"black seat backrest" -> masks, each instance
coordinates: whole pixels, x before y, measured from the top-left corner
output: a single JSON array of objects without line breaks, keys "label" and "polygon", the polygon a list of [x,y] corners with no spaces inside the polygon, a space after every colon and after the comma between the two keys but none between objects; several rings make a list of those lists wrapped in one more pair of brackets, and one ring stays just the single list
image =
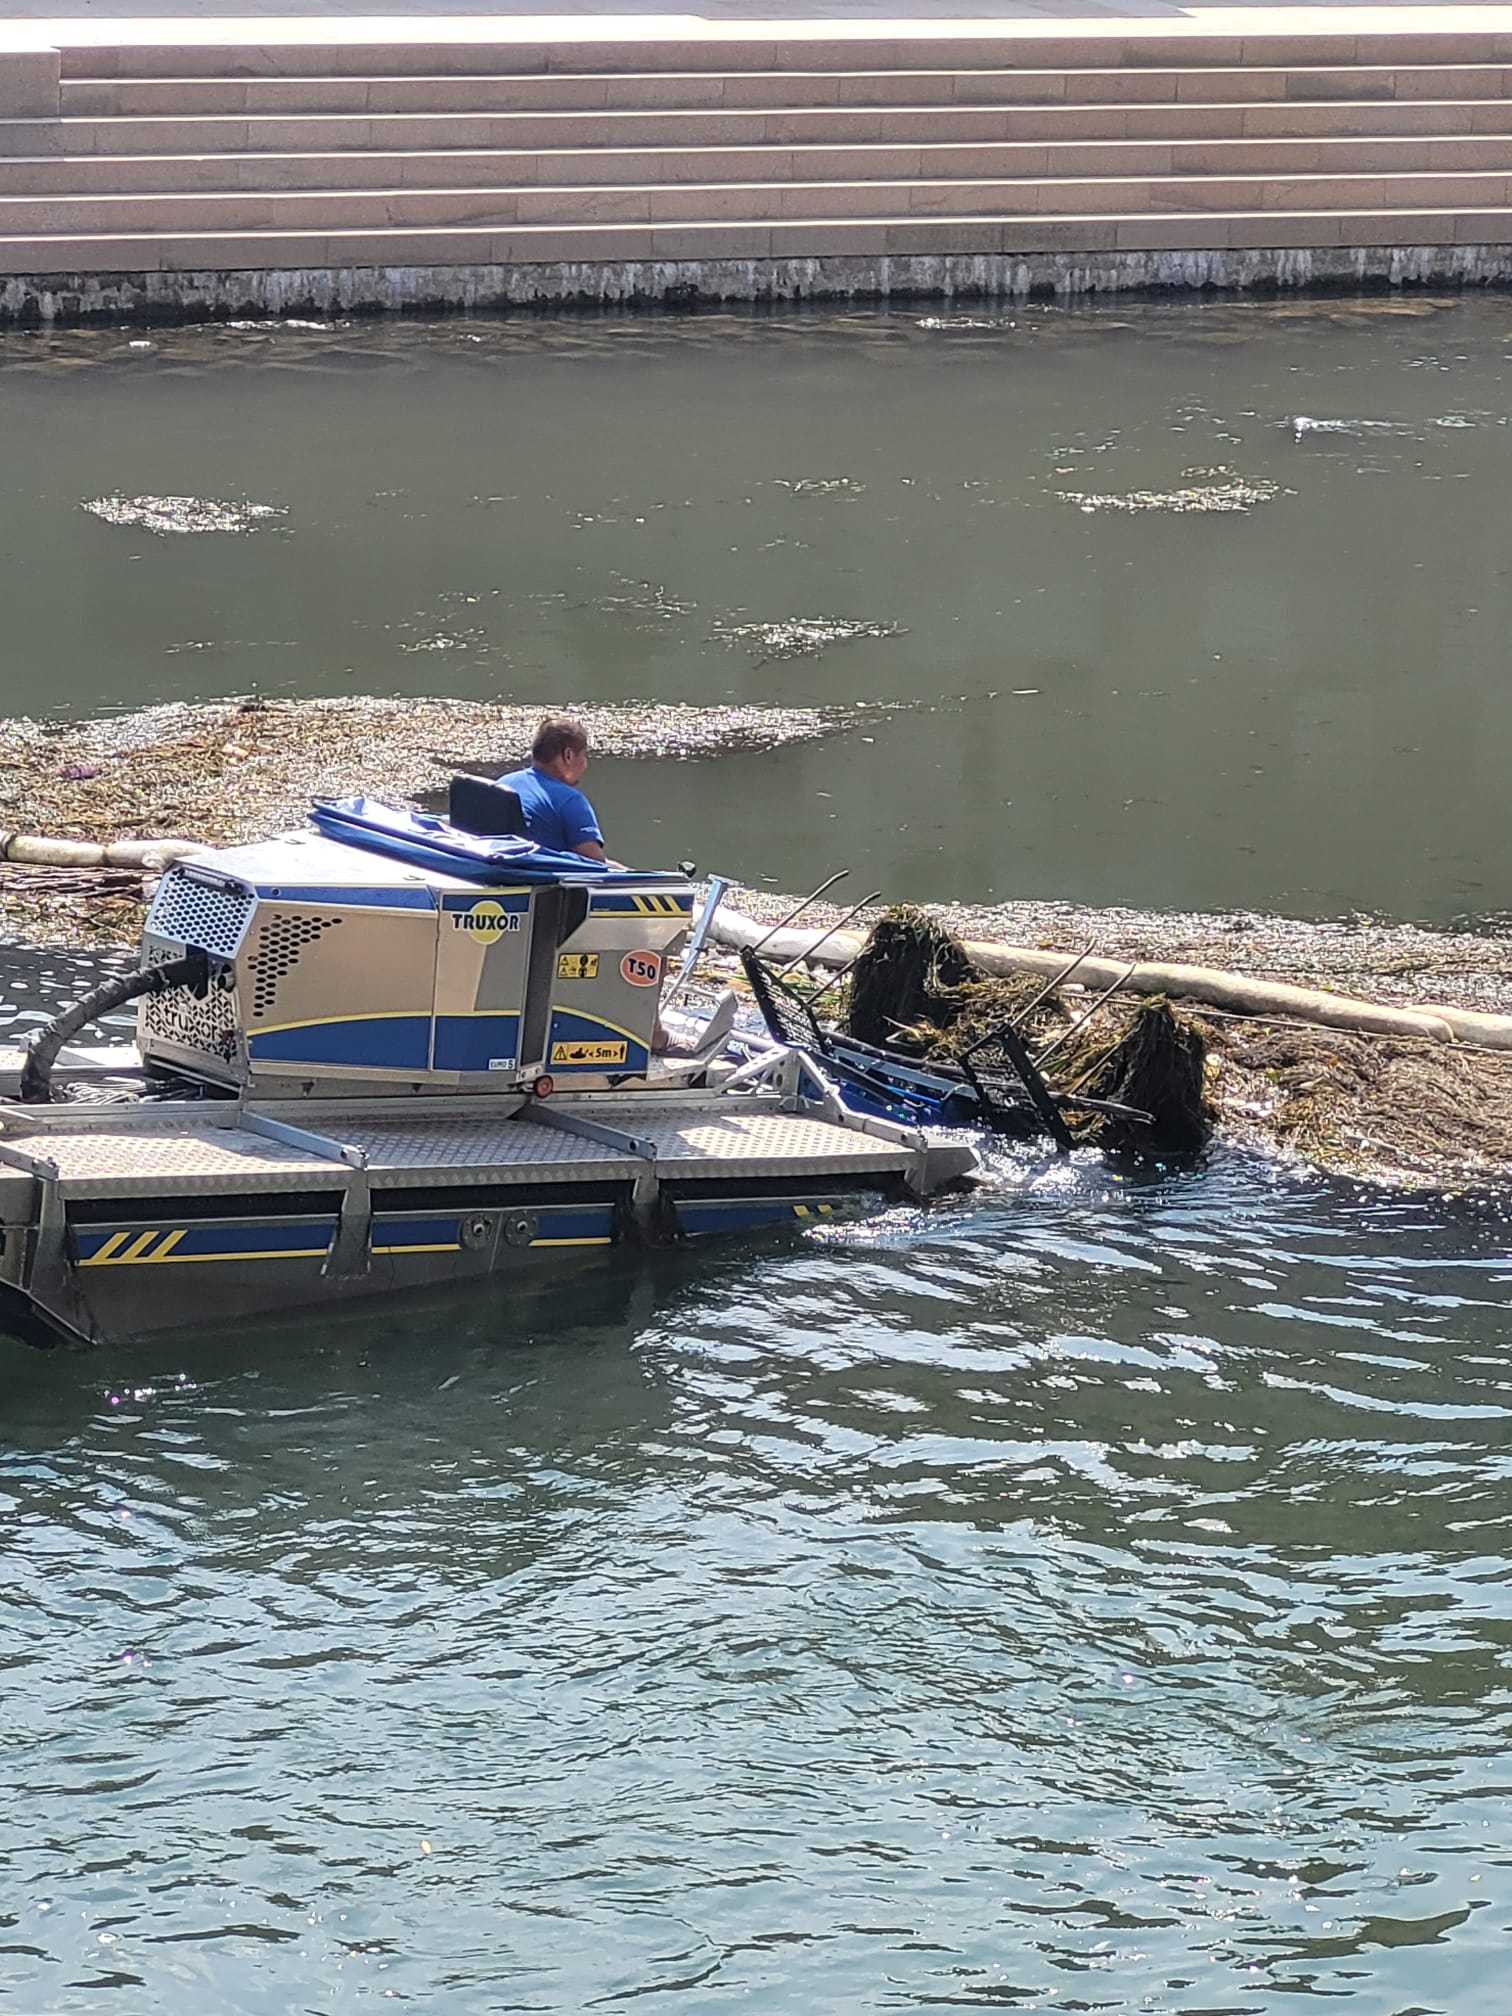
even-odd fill
[{"label": "black seat backrest", "polygon": [[518,794],[508,786],[472,775],[460,774],[451,778],[448,803],[448,822],[460,831],[487,836],[522,836],[526,830],[526,823]]}]

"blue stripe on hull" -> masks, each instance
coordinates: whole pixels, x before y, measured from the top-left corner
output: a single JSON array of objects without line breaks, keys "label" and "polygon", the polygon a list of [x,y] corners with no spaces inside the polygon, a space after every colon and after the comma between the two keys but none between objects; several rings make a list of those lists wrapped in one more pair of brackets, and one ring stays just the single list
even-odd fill
[{"label": "blue stripe on hull", "polygon": [[454,1212],[443,1216],[414,1219],[374,1217],[371,1251],[375,1257],[422,1253],[447,1253],[461,1251],[458,1214]]},{"label": "blue stripe on hull", "polygon": [[299,1063],[425,1071],[429,1065],[432,1023],[427,1015],[365,1017],[305,1024],[280,1029],[250,1032],[248,1048],[253,1062]]},{"label": "blue stripe on hull", "polygon": [[537,1235],[531,1242],[532,1248],[607,1245],[614,1242],[614,1211],[612,1205],[605,1203],[586,1206],[564,1205],[539,1209]]},{"label": "blue stripe on hull", "polygon": [[518,1060],[519,1014],[502,1013],[497,1015],[437,1016],[435,1023],[433,1065],[436,1070],[470,1072],[512,1067]]},{"label": "blue stripe on hull", "polygon": [[[333,1217],[240,1224],[200,1221],[185,1226],[132,1224],[78,1228],[73,1235],[77,1265],[89,1268],[197,1263],[325,1260],[336,1227]],[[384,1214],[380,1209],[373,1222],[372,1251],[375,1258],[462,1253],[461,1220],[470,1214],[455,1212],[417,1216]],[[608,1202],[531,1207],[526,1199],[520,1208],[535,1209],[536,1232],[529,1245],[545,1248],[612,1244],[615,1227],[614,1207]]]}]

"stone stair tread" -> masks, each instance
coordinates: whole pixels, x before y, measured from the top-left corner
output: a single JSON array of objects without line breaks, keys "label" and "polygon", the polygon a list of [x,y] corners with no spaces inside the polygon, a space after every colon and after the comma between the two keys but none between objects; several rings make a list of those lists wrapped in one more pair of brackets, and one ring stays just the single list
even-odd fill
[{"label": "stone stair tread", "polygon": [[1264,111],[1330,109],[1364,118],[1381,109],[1500,105],[1512,98],[1512,90],[1499,94],[1421,98],[1365,98],[1337,97],[1138,100],[970,100],[865,103],[775,103],[768,105],[609,105],[561,107],[390,108],[162,111],[90,113],[64,111],[59,118],[6,118],[6,124],[82,129],[104,125],[125,128],[155,124],[190,125],[212,129],[275,122],[337,123],[341,122],[527,119],[564,123],[655,118],[676,121],[718,119],[753,121],[769,117],[894,118],[979,114],[1075,117],[1096,110],[1232,113],[1240,116]]},{"label": "stone stair tread", "polygon": [[175,201],[104,199],[0,199],[0,233],[35,241],[108,236],[159,243],[175,238],[319,238],[367,234],[512,235],[520,231],[682,230],[709,227],[760,234],[782,227],[828,221],[857,225],[890,219],[933,228],[944,237],[974,222],[997,221],[1053,228],[1070,215],[1130,223],[1177,219],[1216,230],[1216,220],[1235,215],[1308,218],[1311,228],[1342,214],[1376,215],[1433,208],[1446,215],[1506,210],[1507,178],[1499,175],[1474,182],[1369,180],[1349,191],[1298,177],[1275,203],[1233,181],[1207,190],[1186,181],[1139,183],[1089,180],[1069,186],[1058,202],[1043,203],[1035,183],[980,180],[934,184],[921,202],[912,183],[789,185],[775,195],[734,185],[664,185],[596,192],[544,189],[443,192],[301,192],[291,197],[196,197]]},{"label": "stone stair tread", "polygon": [[[406,192],[421,186],[437,191],[517,186],[488,179],[418,185],[404,181],[401,170],[418,163],[446,163],[455,152],[480,169],[532,161],[547,169],[553,164],[645,155],[652,162],[704,156],[768,156],[788,162],[795,156],[817,158],[832,154],[846,159],[904,153],[935,157],[964,152],[987,154],[1034,150],[1051,156],[1045,172],[1025,177],[1034,181],[1076,179],[1059,175],[1051,164],[1058,153],[1067,157],[1100,149],[1153,156],[1177,150],[1207,152],[1276,150],[1275,167],[1284,168],[1286,150],[1347,149],[1383,144],[1405,155],[1460,144],[1479,147],[1497,146],[1508,155],[1507,168],[1512,171],[1512,133],[1501,135],[1409,135],[1376,142],[1368,137],[1230,137],[1210,140],[1140,139],[1045,141],[887,142],[747,142],[671,147],[613,147],[553,149],[364,150],[361,158],[376,167],[391,168],[398,180],[363,184],[364,189]],[[97,154],[0,156],[0,177],[8,169],[68,170],[108,163],[123,168],[241,165],[247,157],[210,152],[201,154],[152,154],[104,157]],[[330,167],[333,172],[353,159],[347,150],[258,154],[257,163],[275,168],[297,163]],[[1441,167],[1395,170],[1387,162],[1378,169],[1320,168],[1284,171],[1326,173],[1332,177],[1395,173],[1472,173],[1497,171]],[[1260,176],[1275,172],[1273,168],[1245,170],[1216,166],[1211,170],[1184,166],[1178,169],[1127,171],[1150,175],[1215,173]],[[149,194],[176,195],[214,192],[142,188],[120,193],[138,197]],[[347,184],[300,184],[300,193],[343,190]],[[573,182],[562,185],[583,188],[627,186],[623,183]],[[548,178],[532,178],[518,186],[553,187]],[[801,181],[807,177],[785,175],[760,180]],[[1124,180],[1126,171],[1109,171]],[[242,185],[229,185],[228,194]]]},{"label": "stone stair tread", "polygon": [[1395,100],[1337,99],[1125,102],[1113,103],[1041,101],[1023,105],[987,102],[792,105],[717,107],[581,107],[550,109],[409,110],[65,114],[58,118],[0,115],[6,127],[68,134],[105,127],[127,130],[158,125],[194,128],[212,137],[229,129],[273,124],[355,126],[380,122],[420,125],[462,119],[473,121],[528,120],[571,125],[653,119],[676,124],[711,120],[751,123],[776,117],[843,120],[928,118],[939,120],[961,115],[1074,119],[1095,112],[1235,115],[1241,118],[1269,112],[1349,113],[1357,117],[1393,110],[1483,110],[1512,103],[1512,92],[1493,97]]},{"label": "stone stair tread", "polygon": [[[262,201],[424,196],[428,198],[512,194],[595,197],[666,189],[685,195],[704,190],[727,194],[778,189],[914,188],[921,178],[892,175],[873,178],[818,178],[784,177],[779,180],[684,182],[655,179],[637,183],[535,182],[440,185],[392,184],[286,190],[181,190],[90,193],[28,192],[0,198],[6,202],[47,204],[67,200],[106,204],[157,201],[169,204],[253,196]],[[1279,181],[1375,184],[1400,180],[1489,180],[1512,175],[1511,163],[1500,169],[1452,169],[1296,171],[1284,177],[1260,173],[1224,172],[1215,179],[1269,186]],[[962,175],[927,178],[930,190],[976,186],[1006,189],[1038,188],[1053,179],[1057,187],[1179,183],[1205,180],[1204,174],[1181,170],[1146,174],[1082,174],[1051,178],[1040,175]]]},{"label": "stone stair tread", "polygon": [[[1113,145],[1127,148],[1264,146],[1277,148],[1376,145],[1412,147],[1505,139],[1512,145],[1512,136],[1433,132],[1402,135],[1247,136],[1240,134],[1196,138],[1148,136],[1108,139],[953,141],[741,141],[659,145],[652,143],[611,144],[595,147],[545,147],[368,149],[364,158],[399,163],[440,158],[456,153],[483,158],[586,158],[603,153],[645,154],[659,157],[686,153],[759,152],[785,155],[832,151],[861,154],[894,151],[901,147],[914,151],[1020,146],[1056,150]],[[138,154],[54,153],[0,155],[0,165],[74,166],[109,161],[112,165],[131,166],[157,162],[240,161],[246,157],[210,151],[195,153],[155,150]],[[258,153],[259,162],[314,161],[348,162],[349,150],[313,148]]]},{"label": "stone stair tread", "polygon": [[495,71],[455,72],[368,71],[364,72],[228,73],[164,77],[147,74],[103,78],[63,76],[63,88],[86,83],[90,88],[134,86],[199,88],[207,83],[296,85],[330,83],[466,84],[505,81],[587,82],[608,80],[717,81],[723,77],[766,76],[773,84],[812,78],[984,77],[1103,76],[1283,75],[1346,71],[1363,75],[1425,71],[1439,73],[1512,68],[1511,54],[1498,58],[1347,63],[1335,58],[1313,62],[1168,64],[1060,63],[1049,66],[954,67],[935,65],[887,67],[839,66],[754,72],[747,70],[526,70],[503,67]]},{"label": "stone stair tread", "polygon": [[[522,116],[564,120],[645,116],[692,119],[717,115],[731,118],[803,113],[874,115],[938,114],[953,111],[998,112],[1065,110],[1069,113],[1090,109],[1097,101],[1076,104],[1037,100],[1022,106],[996,101],[889,101],[880,105],[834,104],[715,107],[703,106],[566,107],[555,110],[527,108],[517,113],[489,106],[464,115],[454,108],[438,113],[421,109],[405,112],[368,110],[289,112],[206,111],[166,114],[153,113],[65,114],[58,120],[34,118],[16,123],[75,125],[144,124],[167,120],[173,123],[244,124],[255,119],[361,120],[379,118],[425,119],[429,118]],[[1395,104],[1501,103],[1512,92],[1471,99],[1450,97],[1404,100],[1311,97],[1294,102],[1304,106],[1336,105],[1360,114]],[[1185,109],[1198,102],[1207,110],[1244,112],[1280,102],[1245,97],[1221,101],[1165,101],[1171,109]],[[1119,101],[1119,109],[1133,109],[1137,101]],[[1511,64],[1506,73],[1512,82]]]},{"label": "stone stair tread", "polygon": [[[673,220],[664,224],[639,220],[524,223],[505,226],[458,224],[342,227],[331,231],[270,226],[224,231],[31,234],[0,231],[0,247],[58,240],[72,244],[159,244],[180,237],[254,243],[268,239],[373,239],[401,237],[422,239],[542,237],[578,233],[597,237],[618,234],[702,231],[735,233],[752,228],[741,219],[711,217]],[[1017,227],[1029,225],[1071,229],[1080,225],[1168,223],[1175,220],[1225,223],[1239,220],[1275,224],[1318,222],[1319,212],[1239,208],[1190,212],[1149,212],[1002,213],[986,211],[937,216],[906,212],[849,217],[764,220],[760,228],[807,231],[838,227],[846,230],[993,224]],[[1363,223],[1406,217],[1425,220],[1452,220],[1465,217],[1502,219],[1512,231],[1512,217],[1503,205],[1489,206],[1414,206],[1396,210],[1320,213]]]}]

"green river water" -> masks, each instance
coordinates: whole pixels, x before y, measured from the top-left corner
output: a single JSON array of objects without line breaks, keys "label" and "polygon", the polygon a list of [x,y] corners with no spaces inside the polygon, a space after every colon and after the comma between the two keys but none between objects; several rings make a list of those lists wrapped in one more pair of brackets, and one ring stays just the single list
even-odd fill
[{"label": "green river water", "polygon": [[[1506,1223],[1464,1206],[1388,1200],[1217,1150],[1197,1168],[1138,1171],[999,1152],[973,1196],[851,1228],[545,1274],[534,1286],[240,1331],[216,1324],[93,1357],[0,1344],[0,2011],[334,2016],[395,2005],[436,2012],[1012,2010],[1142,2016],[1501,2016],[1512,2006],[1512,1384]],[[526,698],[820,701],[857,711],[834,741],[768,756],[589,773],[615,846],[797,886],[844,862],[894,896],[1018,896],[1444,919],[1506,908],[1508,304],[1491,298],[1307,304],[242,329],[0,338],[0,532],[7,711],[92,711],[223,692],[434,692]],[[249,534],[153,537],[79,508],[109,494],[252,500],[286,512]],[[0,1023],[23,1028],[86,984],[82,961],[14,949],[0,968]],[[1237,483],[1248,511],[1083,508],[1079,500]],[[746,628],[821,617],[890,631],[787,657]]]}]

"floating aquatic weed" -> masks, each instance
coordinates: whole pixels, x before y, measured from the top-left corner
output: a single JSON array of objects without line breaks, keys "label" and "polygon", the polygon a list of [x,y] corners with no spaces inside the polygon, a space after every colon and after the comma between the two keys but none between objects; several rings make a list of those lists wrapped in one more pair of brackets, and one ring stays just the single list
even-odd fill
[{"label": "floating aquatic weed", "polygon": [[776,479],[777,486],[787,489],[795,497],[814,497],[835,495],[853,497],[861,495],[866,487],[864,483],[847,477],[790,480]]},{"label": "floating aquatic weed", "polygon": [[628,617],[637,622],[669,623],[689,616],[696,612],[697,604],[678,596],[661,584],[635,580],[615,573],[612,578],[621,585],[622,592],[605,594],[593,598],[590,606],[602,613],[618,617]]},{"label": "floating aquatic weed", "polygon": [[764,623],[716,624],[715,635],[732,648],[743,646],[764,659],[784,659],[819,655],[833,645],[864,639],[882,639],[908,634],[903,625],[824,617],[786,618]]},{"label": "floating aquatic weed", "polygon": [[1223,470],[1191,470],[1182,473],[1197,480],[1171,491],[1134,491],[1126,493],[1095,493],[1055,492],[1058,499],[1078,506],[1085,514],[1104,511],[1126,513],[1161,512],[1171,514],[1242,514],[1280,494],[1280,485],[1265,479],[1240,479]]},{"label": "floating aquatic weed", "polygon": [[[438,634],[410,642],[402,642],[399,647],[401,651],[408,653],[439,653],[468,648],[469,639],[445,633]],[[472,641],[476,643],[482,633],[473,633]]]},{"label": "floating aquatic weed", "polygon": [[81,508],[106,523],[146,530],[161,536],[219,532],[236,533],[252,530],[269,521],[288,516],[287,507],[181,496],[110,496],[85,501]]},{"label": "floating aquatic weed", "polygon": [[929,316],[917,319],[916,327],[930,332],[991,331],[1002,329],[1013,329],[1018,326],[1015,317],[980,318],[962,315],[946,317]]},{"label": "floating aquatic weed", "polygon": [[1294,440],[1300,441],[1312,435],[1357,437],[1373,433],[1397,433],[1407,431],[1398,423],[1385,420],[1356,418],[1334,419],[1319,419],[1304,415],[1291,416],[1284,424],[1290,429]]},{"label": "floating aquatic weed", "polygon": [[221,325],[224,329],[235,332],[258,331],[274,331],[280,329],[308,331],[326,333],[351,327],[350,323],[292,318],[265,317],[267,318],[233,319]]}]

